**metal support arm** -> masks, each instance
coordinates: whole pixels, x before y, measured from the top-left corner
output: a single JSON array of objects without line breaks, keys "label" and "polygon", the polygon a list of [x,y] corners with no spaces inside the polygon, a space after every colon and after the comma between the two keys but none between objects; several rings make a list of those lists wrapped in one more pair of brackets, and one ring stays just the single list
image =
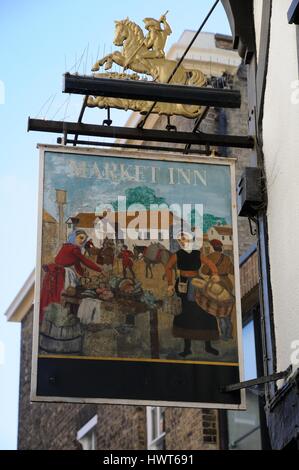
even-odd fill
[{"label": "metal support arm", "polygon": [[239,90],[222,90],[204,87],[198,87],[182,85],[163,84],[150,81],[144,81],[124,80],[65,74],[64,81],[63,92],[68,93],[116,98],[124,98],[136,100],[142,100],[154,102],[163,102],[207,106],[212,106],[226,108],[240,108],[241,104],[241,96]]},{"label": "metal support arm", "polygon": [[291,373],[292,371],[292,366],[289,366],[285,371],[277,373],[272,374],[268,376],[265,376],[250,380],[234,384],[229,385],[222,388],[223,393],[224,392],[231,392],[246,388],[249,388],[258,385],[260,385],[276,381],[278,380],[287,378]]},{"label": "metal support arm", "polygon": [[132,128],[87,124],[72,122],[57,121],[33,119],[28,118],[28,131],[35,131],[81,135],[98,137],[117,138],[132,140],[146,141],[165,142],[172,144],[209,145],[228,147],[245,148],[254,148],[254,139],[248,136],[213,135],[215,134],[180,132],[173,132],[161,130]]}]

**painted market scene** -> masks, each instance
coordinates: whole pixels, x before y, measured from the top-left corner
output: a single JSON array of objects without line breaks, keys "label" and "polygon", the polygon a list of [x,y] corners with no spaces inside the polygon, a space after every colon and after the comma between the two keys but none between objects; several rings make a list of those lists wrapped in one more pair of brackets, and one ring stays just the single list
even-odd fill
[{"label": "painted market scene", "polygon": [[[197,165],[191,170],[176,163],[171,168],[164,162],[155,162],[155,168],[147,160],[137,166],[133,160],[102,157],[100,169],[97,157],[78,157],[46,153],[44,203],[42,221],[42,279],[40,317],[40,352],[130,358],[212,360],[217,356],[223,362],[237,362],[234,299],[234,278],[232,230],[229,195],[223,200],[225,192],[230,186],[229,174],[221,175],[223,181],[219,185],[220,168],[216,166]],[[179,271],[195,270],[187,296],[178,290],[178,281],[189,282]],[[176,210],[184,208],[187,221],[169,209],[169,201],[177,204]],[[208,194],[217,183],[216,201],[208,202]],[[169,296],[168,286],[177,279],[176,294]],[[143,181],[148,184],[141,186],[141,171]],[[119,194],[119,200],[114,201],[115,194]],[[181,186],[174,189],[175,182]],[[126,206],[119,212],[121,204]],[[101,208],[96,206],[101,200]],[[212,281],[215,271],[216,279]]]}]

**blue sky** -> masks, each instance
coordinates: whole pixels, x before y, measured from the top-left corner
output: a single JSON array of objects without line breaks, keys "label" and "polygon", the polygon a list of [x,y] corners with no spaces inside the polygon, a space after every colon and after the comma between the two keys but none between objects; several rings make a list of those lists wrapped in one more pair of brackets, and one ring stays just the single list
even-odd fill
[{"label": "blue sky", "polygon": [[[168,19],[173,31],[168,41],[168,47],[178,40],[184,29],[197,30],[203,18],[215,1],[209,0],[162,0],[152,0],[149,4],[134,0],[107,2],[96,0],[1,0],[0,7],[0,126],[1,136],[0,159],[0,189],[2,268],[0,274],[1,296],[0,301],[0,449],[16,449],[18,398],[20,325],[6,322],[3,314],[35,266],[37,206],[38,156],[36,142],[56,143],[56,134],[27,133],[27,117],[76,120],[81,106],[82,97],[62,95],[62,75],[65,71],[88,73],[99,51],[99,56],[111,51],[114,29],[114,20],[128,17],[141,25],[142,19],[148,16],[159,18],[162,13],[169,9]],[[204,30],[219,33],[230,34],[228,23],[221,5],[219,5]],[[89,110],[85,119],[96,124],[104,120],[104,112],[99,110]],[[128,117],[128,113],[112,110],[112,118],[115,125],[122,125]],[[4,347],[4,361],[1,353]],[[6,93],[1,94],[3,87]]]}]

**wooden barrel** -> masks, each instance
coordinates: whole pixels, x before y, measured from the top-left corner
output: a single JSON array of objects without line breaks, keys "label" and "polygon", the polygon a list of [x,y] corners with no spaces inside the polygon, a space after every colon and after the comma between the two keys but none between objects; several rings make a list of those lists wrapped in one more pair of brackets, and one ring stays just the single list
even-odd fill
[{"label": "wooden barrel", "polygon": [[40,328],[39,343],[40,349],[45,352],[61,354],[82,353],[82,332],[81,327],[79,322],[73,325],[69,326],[57,326],[45,318]]}]

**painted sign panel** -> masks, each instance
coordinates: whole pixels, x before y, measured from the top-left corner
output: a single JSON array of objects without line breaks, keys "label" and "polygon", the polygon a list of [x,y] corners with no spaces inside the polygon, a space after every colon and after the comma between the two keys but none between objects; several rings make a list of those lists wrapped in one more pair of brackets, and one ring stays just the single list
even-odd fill
[{"label": "painted sign panel", "polygon": [[240,304],[234,182],[234,161],[230,159],[202,158],[191,156],[187,159],[173,155],[81,149],[71,149],[59,146],[41,146],[41,163],[38,254],[34,330],[34,350],[32,388],[32,400],[160,404],[179,406],[203,406],[241,408],[244,404],[240,393],[228,394],[220,389],[226,385],[240,380],[241,349],[240,344]]}]

